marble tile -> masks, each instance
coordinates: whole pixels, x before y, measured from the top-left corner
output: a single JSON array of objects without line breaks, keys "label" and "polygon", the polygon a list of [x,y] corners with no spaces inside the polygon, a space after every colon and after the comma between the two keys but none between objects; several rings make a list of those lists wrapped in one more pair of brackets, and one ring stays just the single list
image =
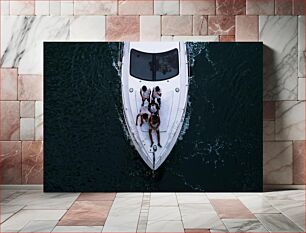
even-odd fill
[{"label": "marble tile", "polygon": [[275,15],[292,15],[292,0],[275,0]]},{"label": "marble tile", "polygon": [[1,183],[6,184],[21,184],[21,142],[19,141],[8,141],[2,142],[0,140],[0,163],[2,172],[1,173]]},{"label": "marble tile", "polygon": [[199,213],[215,212],[214,208],[213,207],[210,203],[206,204],[200,203],[179,203],[180,210],[183,214],[184,211],[184,215],[192,215],[194,212],[195,211]]},{"label": "marble tile", "polygon": [[305,60],[306,55],[305,48],[305,16],[299,16],[298,19],[298,77],[303,78],[305,78]]},{"label": "marble tile", "polygon": [[264,177],[264,184],[293,184],[292,171],[293,166],[292,163],[292,142],[290,141],[288,142],[264,142],[263,147],[263,155],[264,173],[263,171]]},{"label": "marble tile", "polygon": [[[239,197],[239,200],[253,213],[259,214],[260,213],[280,213],[279,211],[274,208],[273,207],[264,197],[254,196],[246,196],[242,197]],[[260,232],[259,230],[258,232]]]},{"label": "marble tile", "polygon": [[150,202],[150,206],[178,206],[178,202],[175,193],[152,193],[151,195]]},{"label": "marble tile", "polygon": [[275,139],[275,121],[263,121],[263,140],[266,141],[274,141]]},{"label": "marble tile", "polygon": [[106,21],[106,40],[111,41],[126,41],[124,40],[133,41],[138,41],[140,36],[140,23],[139,16],[107,16]]},{"label": "marble tile", "polygon": [[264,49],[264,100],[297,100],[297,17],[293,16],[259,16],[259,40],[263,42],[265,46]]},{"label": "marble tile", "polygon": [[[0,204],[4,204],[4,200],[8,199],[9,197],[16,193],[16,190],[5,190],[5,189],[1,191],[0,202],[1,202]],[[2,155],[2,152],[1,153]]]},{"label": "marble tile", "polygon": [[43,79],[41,75],[19,75],[18,78],[18,99],[21,100],[42,100],[43,90]]},{"label": "marble tile", "polygon": [[33,0],[10,0],[10,15],[34,15],[35,13],[35,1]]},{"label": "marble tile", "polygon": [[136,198],[140,200],[142,200],[144,194],[140,192],[132,192],[134,193],[128,192],[121,192],[116,194],[116,198]]},{"label": "marble tile", "polygon": [[259,20],[258,16],[236,16],[236,25],[235,27],[236,31],[235,35],[236,37],[236,41],[258,41],[259,37],[259,33],[258,29],[259,25]]},{"label": "marble tile", "polygon": [[271,202],[271,200],[285,200],[300,201],[305,202],[305,190],[290,190],[288,191],[282,191],[263,193],[263,195],[264,197]]},{"label": "marble tile", "polygon": [[301,206],[302,208],[305,204],[305,201],[303,200],[295,200],[283,199],[279,200],[272,198],[271,200],[271,195],[269,200],[267,199],[275,209],[277,209],[281,212],[290,211],[294,212],[296,209],[296,208]]},{"label": "marble tile", "polygon": [[118,8],[119,15],[152,15],[153,13],[153,0],[118,0],[118,4],[119,10]]},{"label": "marble tile", "polygon": [[208,198],[209,199],[236,199],[236,196],[232,193],[206,193],[206,195]]},{"label": "marble tile", "polygon": [[246,0],[246,14],[249,15],[274,15],[274,0]]},{"label": "marble tile", "polygon": [[61,3],[61,15],[64,16],[69,15],[73,15],[74,13],[74,1],[72,0],[62,0]]},{"label": "marble tile", "polygon": [[293,0],[293,15],[305,15],[305,1],[303,0]]},{"label": "marble tile", "polygon": [[276,131],[276,140],[305,140],[305,102],[301,101],[280,101],[276,103],[276,121],[275,127]]},{"label": "marble tile", "polygon": [[50,15],[50,1],[48,0],[36,0],[35,3],[35,15],[37,16],[42,15],[46,15],[46,16]]},{"label": "marble tile", "polygon": [[35,101],[20,101],[20,117],[31,118],[33,118],[35,115]]},{"label": "marble tile", "polygon": [[[33,17],[11,16],[4,16],[1,21],[2,39],[1,37],[2,44],[1,48],[2,64],[3,67],[18,67],[18,74],[42,74],[43,66],[43,41],[50,40],[67,40],[69,37],[69,25],[70,17],[61,17],[39,16]],[[29,60],[32,61],[30,64]]]},{"label": "marble tile", "polygon": [[214,15],[216,10],[216,5],[215,0],[203,0],[199,1],[189,0],[181,0],[180,3],[180,14],[183,15]]},{"label": "marble tile", "polygon": [[303,205],[295,207],[294,210],[285,211],[282,213],[286,216],[299,227],[305,232],[305,204],[303,204]]},{"label": "marble tile", "polygon": [[34,140],[35,136],[34,135],[35,130],[34,123],[34,118],[21,118],[20,121],[20,140]]},{"label": "marble tile", "polygon": [[23,141],[22,144],[22,183],[25,184],[42,184],[43,182],[43,142],[41,141]]},{"label": "marble tile", "polygon": [[157,206],[150,206],[149,210],[148,221],[162,221],[160,220],[167,221],[172,221],[176,220],[180,222],[181,218],[180,212],[178,206],[174,207],[164,206],[163,207]]},{"label": "marble tile", "polygon": [[66,211],[67,210],[21,210],[6,221],[1,225],[1,230],[4,232],[14,232],[19,231],[28,224],[29,221],[38,220],[46,220],[44,221],[51,220],[58,220],[63,216]]},{"label": "marble tile", "polygon": [[1,7],[1,16],[6,16],[10,14],[10,1],[8,0],[4,1],[0,1]]},{"label": "marble tile", "polygon": [[296,184],[305,184],[305,141],[294,141],[293,144],[293,183]]},{"label": "marble tile", "polygon": [[255,216],[244,206],[240,200],[234,199],[211,199],[210,201],[214,207],[214,208],[221,219],[255,219]]},{"label": "marble tile", "polygon": [[193,16],[193,35],[199,36],[203,35],[207,35],[208,33],[208,17],[206,16],[200,16],[197,15]]},{"label": "marble tile", "polygon": [[185,194],[181,193],[177,193],[176,196],[177,196],[177,200],[179,204],[191,204],[195,203],[204,204],[210,204],[209,200],[208,199],[204,193],[195,195],[196,194],[188,193]]},{"label": "marble tile", "polygon": [[42,191],[38,190],[30,190],[32,191],[27,191],[27,192],[13,198],[8,201],[7,204],[14,205],[25,205],[24,209],[34,210],[37,209],[51,210],[54,209],[61,210],[65,210],[69,209],[74,202],[78,197],[80,193],[43,193]]},{"label": "marble tile", "polygon": [[41,101],[36,101],[35,104],[35,140],[43,140],[43,102]]},{"label": "marble tile", "polygon": [[56,226],[53,230],[52,232],[58,233],[59,232],[73,232],[71,233],[82,232],[86,233],[90,232],[94,233],[101,232],[103,228],[103,226]]},{"label": "marble tile", "polygon": [[222,42],[235,42],[235,36],[233,35],[220,35],[219,37],[219,41]]},{"label": "marble tile", "polygon": [[256,197],[260,197],[264,194],[261,192],[237,192],[233,193],[236,198],[245,197],[252,197],[250,196]]},{"label": "marble tile", "polygon": [[20,231],[21,232],[51,232],[54,228],[56,225],[58,221],[56,220],[35,220],[31,221],[23,227]]},{"label": "marble tile", "polygon": [[[116,198],[112,207],[110,211],[107,219],[104,225],[102,233],[103,232],[136,232],[140,213],[141,206],[141,202],[142,201],[138,202],[138,198],[134,198],[136,200],[132,201],[133,198],[120,198]],[[122,203],[118,203],[117,199],[124,199],[120,201]]]},{"label": "marble tile", "polygon": [[71,19],[70,30],[70,40],[73,41],[104,41],[105,39],[105,16],[76,16],[78,17],[73,17],[73,19]]},{"label": "marble tile", "polygon": [[17,100],[17,69],[0,69],[0,93],[0,100]]},{"label": "marble tile", "polygon": [[182,204],[184,205],[180,205],[180,209],[182,217],[183,224],[185,229],[218,229],[222,228],[222,223],[220,219],[210,204]]},{"label": "marble tile", "polygon": [[106,0],[102,1],[74,1],[74,15],[116,15],[117,13],[117,0]]},{"label": "marble tile", "polygon": [[305,66],[306,62],[305,64],[306,58],[306,51],[299,51],[298,54],[298,74],[299,78],[306,78],[305,73]]},{"label": "marble tile", "polygon": [[0,108],[1,115],[0,116],[0,126],[1,130],[0,131],[0,140],[5,141],[15,140],[19,140],[20,126],[20,121],[19,114],[20,116],[19,109],[19,102],[17,101],[1,101]]},{"label": "marble tile", "polygon": [[4,190],[6,189],[2,190],[0,200],[1,198],[1,204],[5,204],[12,205],[8,203],[16,198],[17,198],[25,193],[24,191],[10,190]]},{"label": "marble tile", "polygon": [[140,41],[160,41],[161,35],[161,17],[159,16],[140,16]]},{"label": "marble tile", "polygon": [[116,197],[116,193],[81,193],[77,200],[80,201],[113,201],[115,198]]},{"label": "marble tile", "polygon": [[235,16],[208,16],[208,34],[211,35],[235,35]]},{"label": "marble tile", "polygon": [[157,15],[179,15],[179,7],[180,5],[179,0],[155,0],[154,3],[154,14]]},{"label": "marble tile", "polygon": [[148,221],[146,232],[171,232],[184,233],[184,230],[183,225],[181,221]]},{"label": "marble tile", "polygon": [[[23,208],[25,206],[23,205],[13,205],[1,204],[0,209],[1,207],[1,213],[0,217],[1,223],[7,220],[8,219]],[[2,193],[1,194],[2,196]]]},{"label": "marble tile", "polygon": [[219,41],[219,37],[217,36],[174,36],[170,38],[167,40],[178,41],[183,41],[187,42],[185,41],[198,42],[217,42]]},{"label": "marble tile", "polygon": [[56,1],[50,0],[50,15],[53,16],[60,16],[61,14],[61,1]]},{"label": "marble tile", "polygon": [[305,80],[306,80],[305,78],[298,78],[298,100],[306,100],[305,92],[306,86]]},{"label": "marble tile", "polygon": [[302,232],[302,229],[301,229],[291,221],[283,215],[281,214],[256,214],[256,216],[260,222],[264,225],[265,228],[272,232]]},{"label": "marble tile", "polygon": [[71,207],[57,225],[61,226],[86,226],[84,225],[91,226],[95,226],[104,225],[110,209],[113,202],[111,201],[76,201]]},{"label": "marble tile", "polygon": [[192,16],[162,16],[162,35],[170,35],[179,36],[177,35],[185,36],[192,35]]},{"label": "marble tile", "polygon": [[301,201],[283,200],[270,200],[270,201],[275,208],[281,211],[282,214],[284,215],[297,225],[304,230],[305,230],[305,201]]},{"label": "marble tile", "polygon": [[224,219],[223,221],[230,233],[231,232],[268,232],[268,230],[257,220],[249,220],[231,219]]},{"label": "marble tile", "polygon": [[275,102],[273,101],[264,101],[263,104],[263,119],[266,120],[275,120]]},{"label": "marble tile", "polygon": [[219,15],[245,15],[246,13],[246,0],[216,0],[216,14]]}]

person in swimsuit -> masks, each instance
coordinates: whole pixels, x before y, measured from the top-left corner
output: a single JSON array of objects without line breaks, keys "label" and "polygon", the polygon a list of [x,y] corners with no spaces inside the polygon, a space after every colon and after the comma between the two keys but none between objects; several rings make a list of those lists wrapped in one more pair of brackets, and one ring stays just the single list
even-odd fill
[{"label": "person in swimsuit", "polygon": [[140,115],[141,121],[140,126],[142,126],[144,122],[147,122],[148,124],[149,118],[150,113],[147,106],[142,106],[140,109],[140,111],[136,118],[136,127],[138,124],[138,119]]},{"label": "person in swimsuit", "polygon": [[159,109],[160,111],[159,105],[156,104],[154,100],[153,99],[149,105],[148,110],[149,110],[151,114],[155,114],[159,115]]},{"label": "person in swimsuit", "polygon": [[162,96],[161,90],[159,86],[157,86],[153,88],[152,95],[152,99],[155,101],[156,98],[158,104],[159,104],[160,107],[161,103],[161,94]]},{"label": "person in swimsuit", "polygon": [[149,104],[150,102],[151,89],[146,87],[145,85],[140,89],[140,93],[142,100],[142,106],[144,106],[145,99],[146,100],[147,100]]},{"label": "person in swimsuit", "polygon": [[160,119],[159,115],[155,114],[152,114],[150,118],[150,123],[149,134],[151,142],[151,147],[152,147],[154,143],[152,133],[153,130],[155,130],[157,135],[158,142],[158,146],[161,147],[162,147],[160,143],[160,134],[159,129],[160,123]]}]

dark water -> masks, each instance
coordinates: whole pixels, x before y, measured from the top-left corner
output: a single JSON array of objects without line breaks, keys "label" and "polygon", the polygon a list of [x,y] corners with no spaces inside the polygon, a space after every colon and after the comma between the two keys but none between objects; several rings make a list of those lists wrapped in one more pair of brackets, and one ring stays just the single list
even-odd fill
[{"label": "dark water", "polygon": [[262,191],[262,43],[188,43],[189,55],[194,64],[192,77],[190,81],[188,109],[180,138],[166,161],[153,175],[132,146],[125,129],[122,112],[120,78],[114,64],[118,60],[119,43],[45,43],[44,54],[44,109],[45,113],[44,126],[45,143],[44,176],[45,191]]}]

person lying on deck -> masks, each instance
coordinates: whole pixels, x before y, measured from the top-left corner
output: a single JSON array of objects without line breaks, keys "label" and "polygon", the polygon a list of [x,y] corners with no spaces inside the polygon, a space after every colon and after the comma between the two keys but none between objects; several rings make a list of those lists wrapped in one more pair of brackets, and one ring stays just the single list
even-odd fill
[{"label": "person lying on deck", "polygon": [[149,104],[150,102],[151,89],[146,87],[145,85],[140,89],[140,93],[142,100],[142,106],[144,106],[145,100],[147,100]]},{"label": "person lying on deck", "polygon": [[157,135],[158,142],[158,146],[161,147],[162,147],[160,143],[160,134],[159,129],[160,123],[160,119],[159,115],[155,114],[152,114],[150,118],[150,123],[149,134],[151,142],[151,147],[152,147],[154,143],[152,133],[153,130],[155,130]]},{"label": "person lying on deck", "polygon": [[142,106],[140,109],[140,111],[136,118],[136,127],[138,124],[138,119],[140,115],[141,121],[140,126],[142,126],[144,122],[148,122],[149,121],[149,117],[150,113],[147,106]]}]

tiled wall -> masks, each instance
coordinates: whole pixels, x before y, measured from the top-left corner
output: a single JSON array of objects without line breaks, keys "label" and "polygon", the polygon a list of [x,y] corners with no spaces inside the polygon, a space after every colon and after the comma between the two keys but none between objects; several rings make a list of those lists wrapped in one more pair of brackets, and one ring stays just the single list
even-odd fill
[{"label": "tiled wall", "polygon": [[31,0],[25,1],[1,0],[1,53],[0,114],[0,161],[2,177],[1,182],[8,184],[42,184],[43,140],[42,41],[91,41],[152,40],[156,41],[183,40],[212,41],[263,41],[265,46],[264,67],[264,180],[265,184],[304,184],[305,120],[305,33],[304,0],[107,0],[94,1],[74,0]]}]

